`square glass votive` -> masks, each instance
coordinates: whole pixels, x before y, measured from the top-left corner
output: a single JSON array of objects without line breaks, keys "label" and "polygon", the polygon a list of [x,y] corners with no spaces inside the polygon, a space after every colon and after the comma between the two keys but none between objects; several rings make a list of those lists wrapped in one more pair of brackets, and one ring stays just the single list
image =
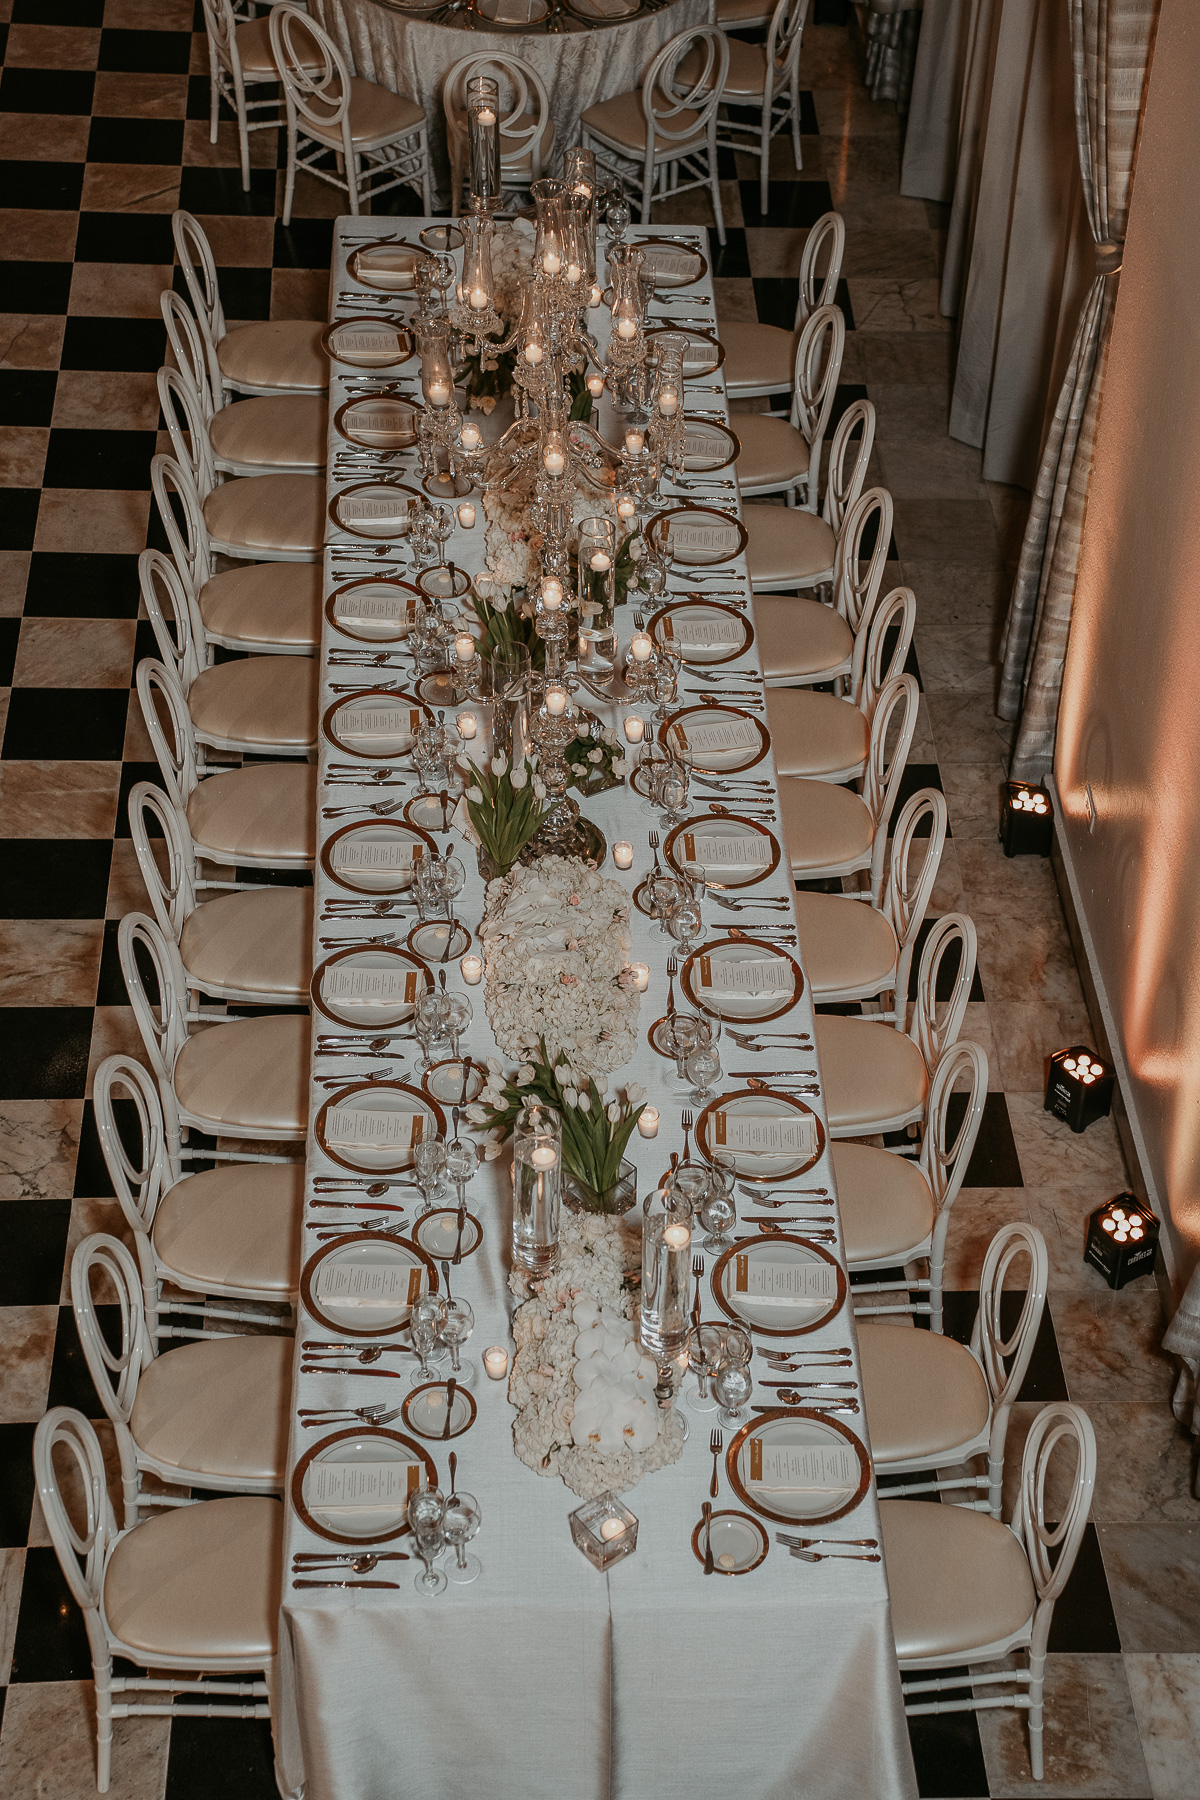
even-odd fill
[{"label": "square glass votive", "polygon": [[595,1568],[604,1571],[634,1551],[637,1543],[638,1519],[613,1493],[607,1492],[582,1505],[568,1516],[574,1541]]}]

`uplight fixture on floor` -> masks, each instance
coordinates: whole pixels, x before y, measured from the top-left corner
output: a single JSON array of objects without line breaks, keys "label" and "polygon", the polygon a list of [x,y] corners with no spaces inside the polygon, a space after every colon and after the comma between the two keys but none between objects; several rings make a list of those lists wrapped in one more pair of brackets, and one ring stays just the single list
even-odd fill
[{"label": "uplight fixture on floor", "polygon": [[1085,1047],[1071,1046],[1054,1053],[1050,1060],[1050,1070],[1044,1098],[1044,1109],[1068,1124],[1073,1132],[1080,1133],[1090,1124],[1110,1112],[1115,1078],[1113,1068]]},{"label": "uplight fixture on floor", "polygon": [[1084,1260],[1099,1270],[1111,1288],[1120,1289],[1129,1282],[1153,1271],[1159,1232],[1159,1221],[1132,1192],[1124,1192],[1091,1214]]},{"label": "uplight fixture on floor", "polygon": [[1005,787],[999,837],[1007,857],[1023,854],[1049,855],[1053,834],[1053,813],[1049,794],[1044,787],[1013,779],[1006,782]]}]

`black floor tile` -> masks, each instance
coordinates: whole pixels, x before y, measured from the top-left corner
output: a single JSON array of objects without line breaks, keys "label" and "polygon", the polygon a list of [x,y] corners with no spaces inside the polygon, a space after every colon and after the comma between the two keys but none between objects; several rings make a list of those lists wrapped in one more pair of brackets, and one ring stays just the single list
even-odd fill
[{"label": "black floor tile", "polygon": [[111,839],[0,839],[0,919],[44,918],[61,919],[104,918],[112,853]]},{"label": "black floor tile", "polygon": [[148,490],[150,486],[150,463],[157,449],[156,433],[152,431],[122,430],[92,430],[55,428],[50,432],[43,482],[45,488],[86,488]]},{"label": "black floor tile", "polygon": [[[332,257],[333,221],[329,219],[301,219],[295,217],[286,228],[278,217],[275,223],[273,264],[275,268],[308,268],[324,270],[330,266]],[[207,102],[203,116],[207,117]]]},{"label": "black floor tile", "polygon": [[278,1793],[273,1772],[273,1750],[269,1722],[252,1720],[187,1720],[173,1722],[164,1800],[209,1800],[218,1791],[224,1800],[277,1800]]},{"label": "black floor tile", "polygon": [[[96,1001],[97,1006],[129,1006],[129,998],[120,966],[117,940],[120,920],[112,919],[105,922]],[[148,901],[145,910],[150,911]]]},{"label": "black floor tile", "polygon": [[1049,1653],[1113,1654],[1121,1652],[1121,1644],[1095,1525],[1090,1522],[1085,1528],[1074,1567],[1055,1608],[1048,1643]]},{"label": "black floor tile", "polygon": [[[1069,1397],[1056,1339],[1050,1307],[1045,1305],[1029,1365],[1017,1399],[1042,1404],[1054,1401],[1066,1401]],[[943,1314],[945,1335],[963,1344],[969,1343],[978,1310],[978,1289],[946,1290],[943,1296]],[[1001,1328],[1006,1337],[1012,1333],[1018,1323],[1025,1296],[1022,1290],[1006,1290],[1001,1297]],[[954,1232],[953,1213],[949,1231]]]},{"label": "black floor tile", "polygon": [[12,692],[2,751],[5,760],[121,760],[129,698],[128,689],[41,689],[17,687]]},{"label": "black floor tile", "polygon": [[[75,1408],[90,1419],[99,1420],[105,1415],[85,1360],[72,1307],[68,1304],[60,1306],[47,1400],[47,1409],[62,1405]],[[96,1317],[103,1335],[114,1348],[120,1344],[120,1309],[114,1303],[95,1307]]]},{"label": "black floor tile", "polygon": [[54,370],[0,370],[0,425],[48,427],[52,416],[57,376]]},{"label": "black floor tile", "polygon": [[40,498],[39,491],[35,489],[8,488],[0,490],[0,549],[21,551],[33,549]]},{"label": "black floor tile", "polygon": [[418,217],[423,215],[423,206],[420,195],[411,188],[404,186],[391,189],[376,201],[372,202],[372,214],[379,216]]},{"label": "black floor tile", "polygon": [[66,314],[69,299],[72,265],[67,262],[18,261],[0,263],[0,294],[4,311],[40,314]]},{"label": "black floor tile", "polygon": [[789,331],[793,330],[799,295],[799,280],[795,277],[754,277],[753,282],[758,322],[773,325]]},{"label": "black floor tile", "polygon": [[137,559],[134,555],[36,552],[32,553],[23,613],[28,617],[131,618],[137,617],[139,601]]},{"label": "black floor tile", "polygon": [[114,117],[94,117],[91,123],[87,153],[89,163],[117,163],[171,166],[179,163],[182,158],[184,123],[181,119],[133,119]]},{"label": "black floor tile", "polygon": [[271,269],[236,266],[218,267],[218,282],[226,318],[230,320],[267,320],[270,316],[271,294]]},{"label": "black floor tile", "polygon": [[139,30],[104,27],[101,35],[98,68],[104,71],[169,73],[186,74],[189,68],[192,33],[167,30]]},{"label": "black floor tile", "polygon": [[[839,383],[835,391],[826,436],[831,439],[843,415],[855,402],[869,398],[866,385],[859,383]],[[856,433],[855,442],[859,440],[860,433]]]},{"label": "black floor tile", "polygon": [[103,25],[104,0],[13,0],[11,16],[13,23],[72,26],[95,28]]},{"label": "black floor tile", "polygon": [[[73,1191],[75,1198],[103,1198],[114,1197],[115,1193],[102,1153],[95,1120],[94,1101],[90,1098],[84,1101]],[[123,1111],[129,1115],[128,1123],[132,1131],[136,1118],[131,1101],[116,1100],[113,1105],[123,1137],[125,1128],[121,1125],[121,1115]],[[134,1135],[130,1140],[136,1157],[139,1149],[137,1139]]]},{"label": "black floor tile", "polygon": [[768,205],[765,215],[760,206],[760,191],[758,180],[741,180],[739,184],[744,225],[749,226],[769,226],[779,228],[809,227],[832,208],[831,191],[827,180],[802,177],[791,181],[771,181],[768,186]]},{"label": "black floor tile", "polygon": [[[954,981],[958,971],[961,953],[958,945],[952,945],[946,952],[939,967],[936,994],[937,1001],[945,1001],[950,998]],[[914,946],[908,996],[911,1001],[916,998],[919,962],[926,941],[937,922],[937,918],[927,918],[918,929]],[[984,1001],[986,997],[982,985],[979,970],[977,965],[968,997],[970,1001]]]},{"label": "black floor tile", "polygon": [[134,786],[143,780],[164,789],[164,783],[157,763],[127,762],[123,763],[120,777],[115,838],[127,838],[131,835],[128,818],[128,797]]},{"label": "black floor tile", "polygon": [[720,245],[714,225],[708,228],[710,266],[713,277],[749,277],[751,272],[745,232],[744,228],[726,225],[726,245]]},{"label": "black floor tile", "polygon": [[92,71],[58,68],[47,70],[9,66],[4,69],[0,84],[0,112],[52,115],[87,115],[91,112],[95,77]]},{"label": "black floor tile", "polygon": [[[97,371],[156,372],[164,360],[166,344],[165,328],[160,320],[92,317],[71,317],[67,319],[60,365],[63,369]],[[147,468],[145,485],[149,487],[149,473]]]},{"label": "black floor tile", "polygon": [[[935,763],[917,763],[909,761],[902,773],[898,785],[888,826],[889,836],[902,809],[912,795],[925,789],[943,790],[939,766]],[[947,820],[946,835],[948,841],[952,836],[951,826]]]},{"label": "black floor tile", "polygon": [[0,619],[0,688],[11,687],[20,628],[20,620],[16,618]]},{"label": "black floor tile", "polygon": [[84,1096],[93,1018],[92,1007],[0,1008],[0,1099],[76,1099]]},{"label": "black floor tile", "polygon": [[[976,1715],[970,1712],[924,1716],[908,1719],[908,1731],[917,1777],[919,1795],[925,1800],[966,1800],[970,1797],[988,1795],[989,1788]],[[967,1697],[965,1691],[948,1696],[954,1699]]]},{"label": "black floor tile", "polygon": [[8,1548],[24,1546],[28,1539],[35,1483],[32,1462],[32,1448],[35,1425],[31,1422],[0,1424],[0,1547]]},{"label": "black floor tile", "polygon": [[46,1682],[91,1679],[92,1665],[83,1616],[70,1591],[54,1550],[46,1546],[27,1549],[12,1663],[11,1682]]},{"label": "black floor tile", "polygon": [[80,213],[75,252],[76,262],[148,263],[169,266],[174,262],[174,250],[169,213],[129,213],[84,211]]},{"label": "black floor tile", "polygon": [[[150,620],[142,619],[136,624],[134,650],[130,681],[133,686],[136,681],[136,664],[144,658],[160,658],[160,652]],[[225,659],[217,657],[218,662]]]},{"label": "black floor tile", "polygon": [[268,169],[251,169],[251,190],[247,194],[242,187],[240,166],[232,165],[220,167],[185,167],[182,172],[179,205],[192,213],[271,217],[275,212],[276,180],[275,171]]},{"label": "black floor tile", "polygon": [[22,207],[43,210],[77,210],[80,202],[85,164],[80,162],[6,160],[4,164],[4,182],[10,205],[18,201]]},{"label": "black floor tile", "polygon": [[[980,1128],[964,1182],[966,1187],[1024,1187],[1023,1179],[1005,1097],[1002,1092],[990,1092],[986,1097]],[[950,1096],[949,1116],[951,1132],[956,1128],[966,1104],[965,1093]]]},{"label": "black floor tile", "polygon": [[69,1200],[39,1198],[31,1200],[7,1200],[0,1215],[0,1307],[58,1305],[72,1205]]}]

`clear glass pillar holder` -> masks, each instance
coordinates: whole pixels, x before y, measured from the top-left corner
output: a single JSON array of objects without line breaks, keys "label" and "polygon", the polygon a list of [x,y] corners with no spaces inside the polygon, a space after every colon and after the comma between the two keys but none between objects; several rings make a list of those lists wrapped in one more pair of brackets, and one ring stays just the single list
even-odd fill
[{"label": "clear glass pillar holder", "polygon": [[648,1195],[644,1204],[641,1301],[639,1339],[648,1354],[660,1364],[677,1356],[685,1344],[690,1326],[692,1241],[691,1207],[679,1194],[658,1189]]},{"label": "clear glass pillar holder", "polygon": [[472,208],[477,211],[499,206],[502,201],[499,85],[495,77],[475,74],[466,82],[466,100],[469,165],[469,194]]},{"label": "clear glass pillar holder", "polygon": [[514,1267],[531,1276],[544,1276],[552,1270],[558,1260],[561,1207],[562,1167],[561,1119],[554,1110],[536,1103],[527,1103],[518,1116],[513,1133],[513,1207],[512,1252]]}]

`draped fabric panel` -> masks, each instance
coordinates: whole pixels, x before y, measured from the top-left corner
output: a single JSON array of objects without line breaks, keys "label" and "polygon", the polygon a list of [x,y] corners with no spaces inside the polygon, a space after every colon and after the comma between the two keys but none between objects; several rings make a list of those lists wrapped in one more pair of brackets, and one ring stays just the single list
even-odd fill
[{"label": "draped fabric panel", "polygon": [[953,199],[958,156],[958,131],[974,8],[966,0],[925,0],[920,37],[917,47],[901,170],[901,194],[948,204]]},{"label": "draped fabric panel", "polygon": [[894,101],[901,116],[908,112],[921,23],[922,0],[868,0],[866,64],[864,81],[873,100]]},{"label": "draped fabric panel", "polygon": [[1097,270],[1082,311],[1064,381],[1046,437],[1004,636],[1000,717],[1021,719],[1012,764],[1015,776],[1037,780],[1051,768],[1060,691],[1117,280],[1132,183],[1138,129],[1159,0],[1068,0],[1073,58],[1075,119],[1084,207],[1097,255]]}]

